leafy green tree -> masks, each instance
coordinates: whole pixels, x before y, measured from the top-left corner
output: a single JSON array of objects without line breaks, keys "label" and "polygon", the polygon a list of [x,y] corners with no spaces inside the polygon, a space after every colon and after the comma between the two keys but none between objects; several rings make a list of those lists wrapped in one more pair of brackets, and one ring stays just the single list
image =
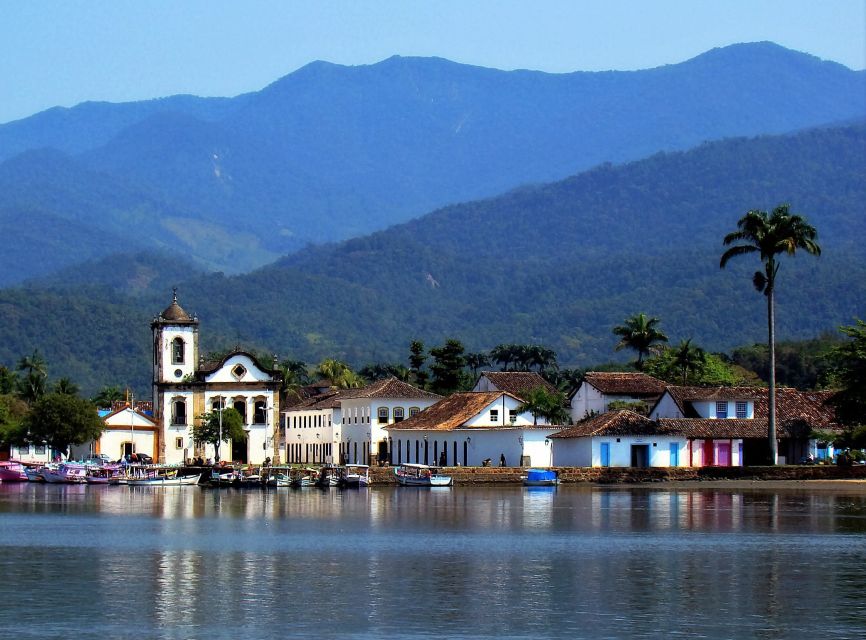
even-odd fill
[{"label": "leafy green tree", "polygon": [[92,398],[92,402],[99,408],[110,408],[114,402],[124,399],[124,393],[118,386],[105,386]]},{"label": "leafy green tree", "polygon": [[532,414],[536,425],[539,417],[546,419],[549,424],[566,424],[570,422],[570,415],[565,407],[566,401],[565,396],[558,392],[552,392],[544,387],[539,386],[532,389],[524,394],[523,401],[516,410],[520,413],[528,412]]},{"label": "leafy green tree", "polygon": [[95,405],[89,401],[72,395],[52,393],[43,396],[34,403],[20,425],[27,431],[26,442],[39,444],[46,443],[51,447],[66,454],[70,446],[83,444],[98,439],[104,429],[104,423],[99,417]]},{"label": "leafy green tree", "polygon": [[627,348],[637,352],[638,357],[634,367],[639,371],[643,371],[643,361],[644,357],[660,351],[662,343],[667,342],[668,338],[658,327],[660,320],[656,318],[648,318],[644,313],[640,313],[627,319],[624,325],[614,327],[613,333],[621,338],[615,348],[616,352]]},{"label": "leafy green tree", "polygon": [[842,422],[849,425],[866,425],[866,322],[858,318],[854,326],[841,326],[840,331],[851,339],[834,350],[833,357],[836,367],[836,378],[842,389],[834,396],[832,401],[836,408],[837,418]]},{"label": "leafy green tree", "polygon": [[285,359],[278,364],[278,368],[282,375],[281,388],[280,390],[282,395],[291,397],[295,399],[300,399],[300,389],[311,382],[309,372],[306,363],[302,361],[289,359]]},{"label": "leafy green tree", "polygon": [[21,434],[18,428],[26,415],[28,410],[27,404],[22,400],[11,393],[0,394],[0,443],[9,444],[23,444],[25,434]]},{"label": "leafy green tree", "polygon": [[18,380],[19,386],[18,392],[20,397],[25,400],[28,404],[32,404],[42,397],[45,392],[45,385],[46,377],[37,371],[30,371]]},{"label": "leafy green tree", "polygon": [[43,377],[47,377],[47,366],[45,360],[39,354],[37,349],[29,356],[25,356],[20,359],[18,365],[18,371],[25,371],[29,374],[37,373]]},{"label": "leafy green tree", "polygon": [[415,384],[422,388],[426,387],[428,380],[428,373],[423,368],[427,358],[423,342],[414,339],[410,344],[410,353],[409,358],[410,372]]},{"label": "leafy green tree", "polygon": [[78,386],[67,377],[63,377],[56,381],[52,390],[56,393],[77,396],[80,390]]},{"label": "leafy green tree", "polygon": [[791,214],[787,204],[775,208],[771,214],[758,210],[750,210],[737,222],[737,230],[726,235],[722,244],[730,247],[721,256],[720,267],[724,268],[731,259],[739,256],[757,253],[763,265],[763,270],[754,273],[752,281],[757,291],[764,294],[767,300],[767,311],[769,362],[768,438],[770,450],[770,464],[777,464],[775,381],[775,306],[774,299],[777,275],[780,265],[778,258],[782,254],[793,256],[798,248],[812,255],[820,255],[821,249],[816,242],[817,232],[801,215]]},{"label": "leafy green tree", "polygon": [[695,373],[700,371],[706,363],[706,354],[702,348],[692,345],[691,338],[686,340],[682,340],[679,345],[673,348],[673,364],[678,367],[682,375],[681,379],[683,385],[686,385],[689,373]]},{"label": "leafy green tree", "polygon": [[443,346],[430,349],[430,354],[434,360],[430,368],[432,376],[431,387],[434,392],[445,395],[460,389],[463,382],[463,369],[466,364],[463,344],[454,339],[448,339]]},{"label": "leafy green tree", "polygon": [[240,413],[233,408],[228,408],[221,411],[216,410],[200,415],[198,424],[193,425],[193,440],[199,444],[209,443],[215,445],[215,461],[220,461],[220,447],[222,442],[246,440],[247,434],[243,427],[243,419]]}]

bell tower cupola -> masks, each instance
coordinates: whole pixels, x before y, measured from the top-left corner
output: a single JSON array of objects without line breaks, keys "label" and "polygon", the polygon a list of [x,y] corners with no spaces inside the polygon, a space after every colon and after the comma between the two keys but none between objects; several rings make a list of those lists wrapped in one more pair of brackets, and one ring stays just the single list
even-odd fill
[{"label": "bell tower cupola", "polygon": [[152,320],[151,326],[153,337],[153,383],[179,383],[195,373],[199,357],[199,321],[194,313],[191,317],[179,304],[175,287],[172,303]]}]

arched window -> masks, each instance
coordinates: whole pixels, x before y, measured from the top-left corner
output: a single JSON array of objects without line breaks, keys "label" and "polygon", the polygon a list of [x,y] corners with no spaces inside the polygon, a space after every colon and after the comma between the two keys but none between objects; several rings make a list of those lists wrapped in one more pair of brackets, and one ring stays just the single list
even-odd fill
[{"label": "arched window", "polygon": [[395,424],[404,420],[404,407],[395,407],[393,410],[393,418]]},{"label": "arched window", "polygon": [[410,407],[409,410],[409,416],[410,418],[416,415],[420,412],[420,408],[418,407]]},{"label": "arched window", "polygon": [[172,402],[172,425],[187,425],[186,401],[182,399],[177,399]]},{"label": "arched window", "polygon": [[389,416],[389,409],[386,407],[380,407],[377,414],[378,418],[378,424],[387,424]]},{"label": "arched window", "polygon": [[233,408],[241,415],[243,424],[247,424],[246,405],[245,400],[241,399],[236,399],[233,403]]},{"label": "arched window", "polygon": [[254,404],[254,418],[253,420],[254,424],[264,424],[267,422],[266,401],[262,400],[256,400]]},{"label": "arched window", "polygon": [[185,360],[184,358],[185,354],[185,348],[184,340],[180,337],[176,337],[172,342],[172,364],[183,364]]},{"label": "arched window", "polygon": [[222,409],[224,403],[222,397],[216,397],[211,402],[211,410],[215,412]]}]

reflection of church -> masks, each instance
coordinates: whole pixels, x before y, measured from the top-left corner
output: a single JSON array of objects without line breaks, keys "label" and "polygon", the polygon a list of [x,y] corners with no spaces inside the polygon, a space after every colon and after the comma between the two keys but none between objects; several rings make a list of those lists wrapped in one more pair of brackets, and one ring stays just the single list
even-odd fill
[{"label": "reflection of church", "polygon": [[201,456],[205,458],[214,456],[214,445],[199,446],[192,440],[192,426],[202,414],[224,408],[234,408],[241,414],[248,437],[245,441],[226,442],[219,448],[222,460],[260,464],[267,456],[277,461],[279,450],[276,427],[279,414],[279,395],[281,376],[278,370],[265,368],[251,354],[237,349],[217,361],[205,362],[199,351],[199,320],[195,315],[190,316],[179,306],[175,292],[173,303],[151,322],[153,337],[153,384],[154,418],[160,429],[158,460],[165,463],[180,463],[191,457]]}]

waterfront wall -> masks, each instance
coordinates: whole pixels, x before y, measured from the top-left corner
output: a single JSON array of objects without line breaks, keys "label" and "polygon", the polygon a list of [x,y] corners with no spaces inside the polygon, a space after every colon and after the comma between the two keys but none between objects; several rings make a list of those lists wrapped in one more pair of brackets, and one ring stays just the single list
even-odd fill
[{"label": "waterfront wall", "polygon": [[[823,480],[866,479],[866,465],[843,466],[823,465],[795,466],[791,464],[769,467],[705,467],[683,468],[609,468],[566,467],[556,468],[563,483],[589,483],[608,484],[674,481],[731,480]],[[527,469],[516,467],[454,467],[443,469],[443,473],[453,476],[456,485],[489,484],[519,484]],[[371,480],[376,484],[396,484],[392,468],[371,468]]]}]

